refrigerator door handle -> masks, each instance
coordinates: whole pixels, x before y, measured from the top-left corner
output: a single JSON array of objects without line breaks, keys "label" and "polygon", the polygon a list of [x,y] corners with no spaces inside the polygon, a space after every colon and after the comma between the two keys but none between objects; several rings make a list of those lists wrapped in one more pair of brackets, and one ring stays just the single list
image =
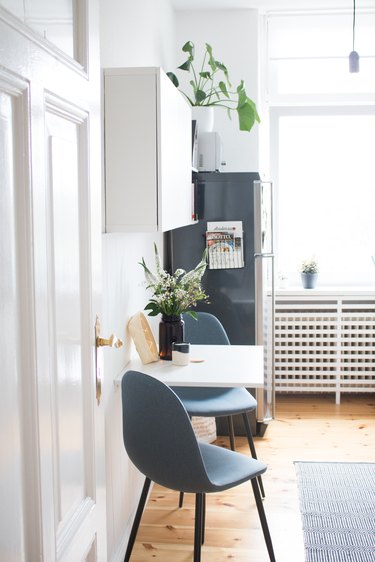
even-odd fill
[{"label": "refrigerator door handle", "polygon": [[[263,324],[263,286],[262,267],[260,262],[255,262],[255,341],[256,345],[263,345],[263,332],[262,328]],[[255,257],[260,257],[260,254],[256,255],[255,253]]]},{"label": "refrigerator door handle", "polygon": [[274,256],[274,254],[272,253],[254,253],[254,257],[257,258],[273,258]]},{"label": "refrigerator door handle", "polygon": [[274,349],[275,327],[274,317],[275,311],[274,262],[273,257],[263,254],[256,257],[266,257],[270,258],[269,266],[270,270],[269,284],[265,285],[264,270],[264,261],[255,260],[255,288],[256,286],[255,322],[256,344],[264,346],[265,358],[265,370],[264,385],[263,389],[257,392],[258,410],[257,408],[258,420],[267,423],[270,419],[274,419],[276,415],[275,408],[275,400],[276,396],[275,381]]},{"label": "refrigerator door handle", "polygon": [[267,249],[268,250],[267,254],[274,254],[274,239],[273,241],[274,232],[273,215],[274,211],[273,190],[273,182],[259,180],[254,182],[254,208],[259,212],[255,212],[254,219],[255,234],[254,243],[254,249],[261,254],[263,249]]}]

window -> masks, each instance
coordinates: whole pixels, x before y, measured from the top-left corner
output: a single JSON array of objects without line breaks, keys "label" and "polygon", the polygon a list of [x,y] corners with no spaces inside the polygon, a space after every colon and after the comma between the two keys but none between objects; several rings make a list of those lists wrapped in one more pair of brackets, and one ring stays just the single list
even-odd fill
[{"label": "window", "polygon": [[356,22],[356,36],[355,47],[360,55],[360,74],[349,74],[348,54],[352,49],[352,17],[350,13],[342,14],[323,14],[270,16],[268,20],[268,75],[270,100],[273,105],[282,102],[300,101],[307,100],[302,96],[308,96],[311,102],[316,94],[336,94],[336,103],[343,94],[367,94],[373,97],[375,90],[375,12],[357,13]]},{"label": "window", "polygon": [[13,0],[0,0],[0,5],[17,17],[38,34],[52,43],[72,58],[77,58],[76,32],[75,27],[77,26],[78,0],[55,0],[42,3],[37,0],[25,0],[17,2]]},{"label": "window", "polygon": [[375,108],[354,111],[350,109],[333,112],[332,108],[303,108],[296,110],[288,109],[272,111],[271,121],[277,124],[278,163],[277,226],[278,268],[285,272],[292,283],[298,282],[297,273],[301,260],[316,256],[320,266],[320,285],[363,285],[375,283],[375,269],[371,257],[375,252]]},{"label": "window", "polygon": [[[362,36],[362,52],[369,54],[364,62],[361,57],[360,73],[352,76],[348,70],[348,53],[351,49],[351,34],[343,52],[340,56],[344,16],[334,18],[331,14],[320,28],[324,15],[303,16],[295,29],[295,16],[278,17],[269,23],[269,85],[271,148],[271,174],[275,182],[277,270],[287,275],[290,285],[300,285],[298,272],[301,261],[314,256],[320,264],[319,285],[354,286],[375,285],[375,266],[372,260],[375,249],[375,58],[370,52],[370,34],[367,45]],[[296,36],[298,40],[295,58],[289,58]],[[371,14],[366,26],[371,22],[373,35],[375,30],[375,16]],[[371,48],[375,49],[375,42],[371,39]],[[328,45],[325,57],[323,46]],[[351,31],[350,20],[345,18]]]}]

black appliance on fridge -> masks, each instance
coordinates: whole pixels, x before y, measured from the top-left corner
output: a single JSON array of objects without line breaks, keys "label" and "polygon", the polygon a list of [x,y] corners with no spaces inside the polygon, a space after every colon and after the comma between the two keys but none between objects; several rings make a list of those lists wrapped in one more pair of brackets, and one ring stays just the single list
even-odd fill
[{"label": "black appliance on fridge", "polygon": [[[166,265],[173,273],[178,267],[189,271],[200,261],[204,248],[208,247],[208,267],[201,282],[209,298],[209,304],[198,303],[196,310],[210,312],[219,318],[227,333],[232,345],[254,344],[263,345],[265,350],[265,373],[263,389],[249,389],[256,397],[259,406],[252,422],[253,431],[262,436],[274,414],[275,395],[274,382],[274,355],[273,351],[274,329],[274,265],[273,242],[273,204],[272,183],[261,181],[258,173],[236,173],[201,172],[194,174],[195,192],[195,206],[198,223],[169,231],[166,237]],[[242,433],[242,424],[237,420],[235,427],[237,433]],[[218,433],[223,434],[225,430],[218,419]]]}]

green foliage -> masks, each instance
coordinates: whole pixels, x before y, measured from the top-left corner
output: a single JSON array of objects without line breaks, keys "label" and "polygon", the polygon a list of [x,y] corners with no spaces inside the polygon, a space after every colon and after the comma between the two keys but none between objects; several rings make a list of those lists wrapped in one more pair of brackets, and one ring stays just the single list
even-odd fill
[{"label": "green foliage", "polygon": [[140,263],[144,270],[148,289],[152,289],[153,293],[152,297],[144,309],[148,311],[148,316],[155,316],[160,313],[170,316],[177,316],[185,312],[196,318],[196,312],[189,310],[191,307],[195,307],[199,300],[207,301],[208,297],[203,290],[201,286],[201,280],[207,266],[206,255],[206,251],[204,252],[201,260],[194,269],[188,272],[182,269],[177,269],[175,273],[172,275],[163,270],[156,245],[154,244],[156,273],[152,273],[147,266],[143,257]]},{"label": "green foliage", "polygon": [[[243,79],[233,92],[227,68],[222,62],[216,60],[213,55],[211,46],[207,43],[200,70],[198,72],[194,66],[195,56],[195,48],[193,42],[189,41],[181,48],[183,52],[188,54],[188,59],[178,67],[178,70],[190,72],[193,78],[189,82],[192,88],[192,95],[183,94],[192,106],[208,106],[223,107],[227,109],[228,115],[231,118],[232,111],[237,111],[239,122],[239,127],[241,131],[250,131],[255,122],[261,122],[256,107],[255,102],[248,97],[245,88]],[[179,82],[177,77],[173,72],[168,72],[167,74],[175,86],[179,88]]]}]

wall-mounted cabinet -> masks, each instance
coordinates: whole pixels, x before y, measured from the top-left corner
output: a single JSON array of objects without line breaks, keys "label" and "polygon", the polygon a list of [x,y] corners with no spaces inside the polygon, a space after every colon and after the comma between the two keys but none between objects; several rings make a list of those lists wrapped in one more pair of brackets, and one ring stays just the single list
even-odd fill
[{"label": "wall-mounted cabinet", "polygon": [[124,68],[104,69],[104,124],[105,146],[105,210],[107,232],[146,232],[165,231],[192,223],[191,140],[191,108],[163,71],[157,67],[150,68]]}]

